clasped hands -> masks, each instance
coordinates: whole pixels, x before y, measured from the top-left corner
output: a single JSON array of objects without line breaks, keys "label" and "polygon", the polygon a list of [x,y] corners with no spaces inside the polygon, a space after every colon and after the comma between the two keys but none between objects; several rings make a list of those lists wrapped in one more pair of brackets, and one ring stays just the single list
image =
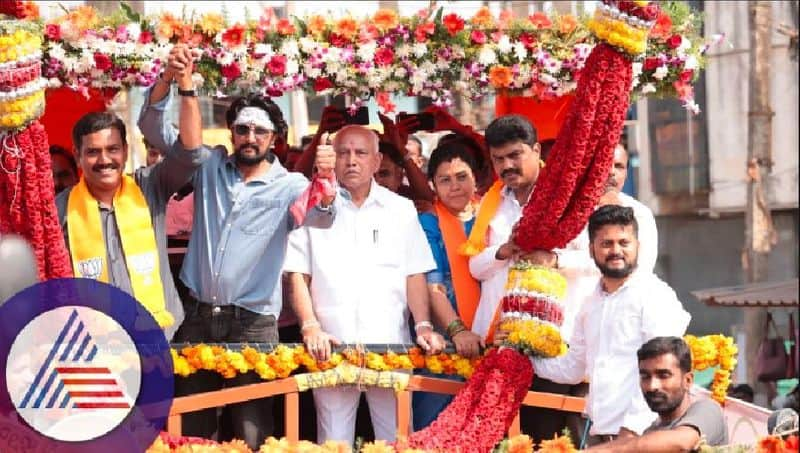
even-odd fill
[{"label": "clasped hands", "polygon": [[[309,327],[302,329],[303,342],[307,350],[316,361],[321,362],[328,361],[331,357],[333,347],[341,345],[341,341],[334,336],[323,331],[320,326],[313,325]],[[443,337],[428,327],[423,327],[418,330],[417,335],[417,343],[423,350],[427,354],[436,354],[442,351],[446,345]]]}]

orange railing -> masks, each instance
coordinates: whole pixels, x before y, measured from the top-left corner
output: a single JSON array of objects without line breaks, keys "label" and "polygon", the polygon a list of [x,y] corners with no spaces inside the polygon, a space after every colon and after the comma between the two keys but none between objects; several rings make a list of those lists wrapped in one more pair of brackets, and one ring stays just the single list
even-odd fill
[{"label": "orange railing", "polygon": [[[299,440],[299,390],[293,377],[283,379],[231,388],[176,398],[173,402],[167,424],[168,434],[181,436],[181,414],[262,398],[285,394],[285,438],[294,441]],[[423,391],[448,394],[456,394],[465,383],[416,375],[410,377],[406,389],[398,392],[397,417],[397,436],[408,436],[411,431],[410,419],[411,395],[413,391]],[[548,408],[571,412],[582,412],[585,403],[583,398],[574,397],[557,394],[529,391],[523,401],[522,405]],[[519,414],[517,414],[508,432],[511,437],[520,433]]]}]

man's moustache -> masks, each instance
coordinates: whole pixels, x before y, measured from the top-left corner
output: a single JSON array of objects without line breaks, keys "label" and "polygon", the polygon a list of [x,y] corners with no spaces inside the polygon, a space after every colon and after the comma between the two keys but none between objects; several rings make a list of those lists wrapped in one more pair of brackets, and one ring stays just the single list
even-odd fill
[{"label": "man's moustache", "polygon": [[504,178],[508,176],[508,175],[515,174],[521,176],[521,171],[520,171],[517,169],[506,169],[508,170],[504,170],[501,174],[501,178]]}]

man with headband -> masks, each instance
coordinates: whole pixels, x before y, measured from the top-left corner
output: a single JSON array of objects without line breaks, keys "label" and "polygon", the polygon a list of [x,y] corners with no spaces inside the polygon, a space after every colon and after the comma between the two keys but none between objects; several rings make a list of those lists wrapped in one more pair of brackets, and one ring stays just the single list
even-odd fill
[{"label": "man with headband", "polygon": [[[234,153],[230,157],[223,146],[207,147],[201,140],[202,124],[199,105],[192,82],[193,56],[187,46],[179,44],[173,47],[170,68],[179,73],[176,77],[181,104],[178,135],[163,113],[169,108],[171,85],[160,78],[152,87],[139,119],[139,126],[148,141],[161,149],[177,152],[184,150],[200,150],[204,163],[193,175],[195,199],[193,228],[181,275],[192,296],[185,303],[185,321],[174,337],[176,342],[257,342],[278,343],[277,319],[282,307],[281,271],[286,250],[288,232],[301,225],[326,228],[333,222],[333,193],[329,190],[307,191],[310,183],[301,173],[289,173],[269,150],[276,137],[287,133],[287,125],[278,106],[269,99],[258,95],[250,95],[233,100],[225,115],[230,130]],[[227,436],[218,432],[219,421],[213,409],[186,414],[183,418],[184,434],[206,438],[233,437],[242,439],[254,450],[273,432],[272,399],[262,399],[226,407],[222,415],[230,418],[231,432]],[[211,373],[178,379],[175,384],[177,396],[258,382],[258,376],[251,373],[224,380],[219,374]],[[318,176],[312,187],[329,189],[335,157],[331,147],[323,146],[317,150],[315,164]],[[295,202],[301,195],[306,203],[299,207]]]}]

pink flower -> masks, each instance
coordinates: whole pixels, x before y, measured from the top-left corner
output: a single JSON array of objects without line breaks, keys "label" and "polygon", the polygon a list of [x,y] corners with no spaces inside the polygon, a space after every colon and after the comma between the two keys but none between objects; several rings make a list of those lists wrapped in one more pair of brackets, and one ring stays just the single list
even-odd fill
[{"label": "pink flower", "polygon": [[128,34],[127,29],[125,25],[121,25],[116,28],[115,38],[117,42],[123,42],[127,41],[128,37]]},{"label": "pink flower", "polygon": [[267,67],[271,75],[284,75],[286,68],[286,57],[283,55],[274,55],[267,64]]},{"label": "pink flower", "polygon": [[380,66],[386,66],[391,65],[394,58],[394,54],[392,50],[386,47],[383,47],[378,49],[375,53],[374,58],[376,64]]},{"label": "pink flower", "polygon": [[140,35],[139,38],[139,43],[143,44],[147,44],[152,42],[153,40],[153,35],[151,32],[143,30]]},{"label": "pink flower", "polygon": [[52,41],[57,41],[61,39],[61,30],[59,24],[47,24],[45,30],[45,34],[46,38]]},{"label": "pink flower", "polygon": [[473,43],[480,44],[485,44],[487,40],[486,34],[483,32],[479,30],[475,29],[473,29],[470,35],[470,38]]},{"label": "pink flower", "polygon": [[667,40],[667,44],[670,48],[674,49],[678,48],[681,44],[683,39],[680,35],[676,34],[674,34]]}]

